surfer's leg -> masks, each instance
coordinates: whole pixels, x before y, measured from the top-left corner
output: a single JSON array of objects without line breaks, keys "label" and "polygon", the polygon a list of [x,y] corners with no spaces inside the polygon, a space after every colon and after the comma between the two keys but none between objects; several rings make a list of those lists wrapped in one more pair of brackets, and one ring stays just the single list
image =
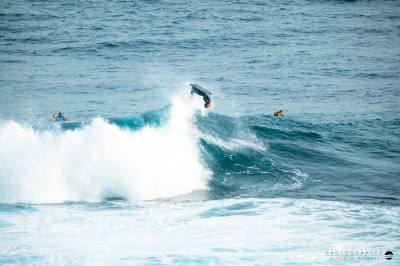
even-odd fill
[{"label": "surfer's leg", "polygon": [[205,101],[204,107],[207,108],[211,107],[211,98],[207,95],[203,97],[204,103]]},{"label": "surfer's leg", "polygon": [[210,97],[207,95],[203,97],[204,102],[208,105],[211,101]]}]

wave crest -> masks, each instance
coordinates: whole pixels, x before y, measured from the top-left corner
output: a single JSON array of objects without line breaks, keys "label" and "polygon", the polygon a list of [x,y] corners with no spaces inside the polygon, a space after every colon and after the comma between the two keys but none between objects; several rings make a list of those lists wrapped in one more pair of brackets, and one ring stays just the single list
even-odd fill
[{"label": "wave crest", "polygon": [[148,200],[158,198],[175,196],[206,188],[209,171],[203,164],[198,144],[198,133],[192,122],[194,113],[199,106],[195,103],[178,97],[173,100],[169,119],[161,126],[146,126],[136,131],[125,130],[100,118],[94,119],[90,124],[74,130],[62,131],[39,131],[12,121],[6,122],[0,125],[0,202],[23,202],[50,203],[68,201],[96,201],[110,197],[121,197],[131,200]]}]

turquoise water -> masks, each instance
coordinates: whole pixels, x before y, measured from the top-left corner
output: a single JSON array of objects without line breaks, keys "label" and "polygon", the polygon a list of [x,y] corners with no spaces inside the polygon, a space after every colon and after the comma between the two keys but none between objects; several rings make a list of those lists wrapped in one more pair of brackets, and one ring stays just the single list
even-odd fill
[{"label": "turquoise water", "polygon": [[[396,1],[203,1],[199,2],[161,1],[1,1],[0,6],[0,264],[67,265],[108,264],[125,265],[221,265],[320,264],[397,265],[399,249],[400,141],[399,97],[400,75],[400,4]],[[198,83],[212,91],[213,109],[204,111],[201,97],[190,97],[189,83]],[[335,252],[378,252],[376,257],[353,258],[328,255]],[[50,122],[51,114],[61,109],[70,120],[66,123],[56,126]],[[283,109],[285,118],[277,119],[272,113]],[[383,254],[389,250],[395,253],[392,260],[386,260]]]}]

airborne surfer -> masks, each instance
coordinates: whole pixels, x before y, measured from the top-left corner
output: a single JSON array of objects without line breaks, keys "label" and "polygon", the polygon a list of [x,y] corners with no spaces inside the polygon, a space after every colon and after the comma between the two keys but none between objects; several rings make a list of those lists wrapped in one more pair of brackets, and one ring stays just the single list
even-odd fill
[{"label": "airborne surfer", "polygon": [[205,102],[204,106],[205,108],[209,108],[212,106],[211,103],[211,97],[210,99],[211,92],[200,86],[196,84],[190,84],[191,88],[192,87],[191,93],[192,95],[195,93],[203,97],[204,102]]}]

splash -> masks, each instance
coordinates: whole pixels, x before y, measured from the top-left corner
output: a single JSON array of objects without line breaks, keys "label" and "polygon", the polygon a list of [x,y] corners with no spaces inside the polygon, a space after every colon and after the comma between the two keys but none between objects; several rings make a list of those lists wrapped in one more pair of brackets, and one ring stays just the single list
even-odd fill
[{"label": "splash", "polygon": [[68,201],[99,201],[108,197],[121,197],[131,200],[148,200],[165,197],[177,196],[206,188],[210,172],[203,164],[198,143],[199,134],[192,121],[194,113],[202,105],[198,101],[180,96],[173,99],[169,119],[160,127],[147,126],[137,131],[126,131],[99,118],[94,119],[89,125],[77,130],[60,132],[50,131],[40,132],[10,120],[0,125],[0,202],[21,202],[52,203]]}]

